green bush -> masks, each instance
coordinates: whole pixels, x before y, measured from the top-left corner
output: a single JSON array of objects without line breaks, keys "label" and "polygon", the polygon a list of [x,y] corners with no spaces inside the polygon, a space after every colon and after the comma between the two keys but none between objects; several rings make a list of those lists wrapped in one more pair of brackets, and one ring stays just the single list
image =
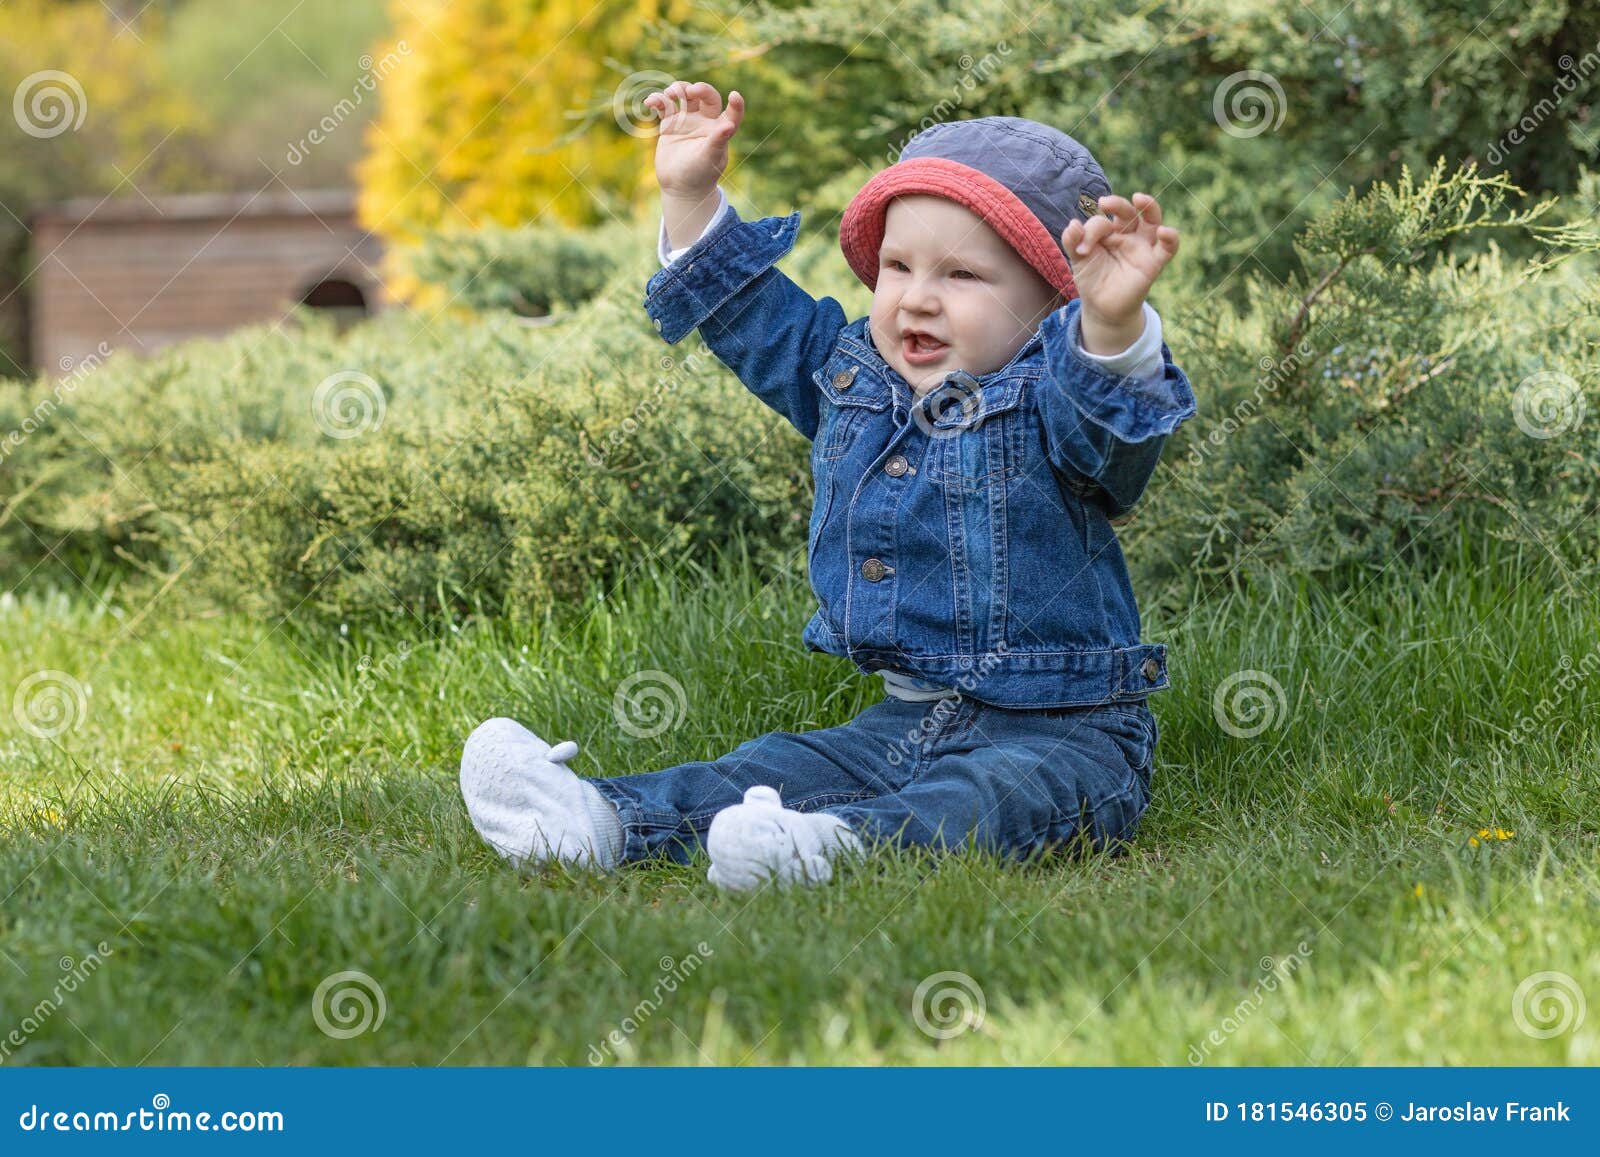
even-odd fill
[{"label": "green bush", "polygon": [[697,345],[664,346],[639,305],[645,271],[634,268],[557,324],[531,329],[509,315],[385,315],[342,336],[308,317],[304,328],[242,330],[220,342],[188,342],[145,361],[114,357],[65,393],[51,381],[0,383],[0,438],[52,396],[61,399],[38,429],[10,445],[0,466],[0,549],[8,583],[43,565],[80,572],[92,560],[131,565],[165,588],[266,614],[312,612],[343,616],[481,608],[515,616],[619,578],[644,558],[707,554],[741,540],[765,569],[798,566],[810,506],[806,443]]},{"label": "green bush", "polygon": [[[1503,175],[1486,177],[1470,169],[1448,172],[1442,163],[1420,180],[1407,173],[1359,198],[1351,194],[1313,222],[1295,243],[1302,271],[1280,284],[1252,279],[1247,309],[1236,310],[1210,300],[1180,300],[1166,312],[1170,344],[1197,388],[1201,412],[1170,443],[1150,497],[1121,534],[1147,585],[1190,575],[1210,585],[1265,568],[1343,576],[1357,582],[1394,564],[1435,569],[1481,535],[1526,545],[1576,583],[1600,567],[1600,453],[1593,431],[1600,409],[1600,296],[1596,290],[1593,232],[1552,224],[1553,202],[1518,208],[1517,191]],[[1546,256],[1538,261],[1510,259],[1492,239],[1503,234],[1535,239]]]},{"label": "green bush", "polygon": [[505,309],[526,317],[544,316],[559,308],[574,308],[596,295],[625,262],[648,250],[649,241],[638,227],[625,223],[584,231],[546,225],[515,228],[496,227],[436,233],[403,252],[400,259],[421,282],[440,288],[452,304],[478,310]]},{"label": "green bush", "polygon": [[904,0],[865,20],[852,0],[705,1],[722,31],[683,27],[654,67],[741,91],[750,101],[746,124],[733,144],[735,179],[748,179],[758,201],[835,211],[917,131],[931,123],[988,115],[1024,115],[1062,128],[1092,148],[1117,192],[1154,192],[1186,235],[1187,259],[1173,273],[1229,295],[1245,288],[1240,272],[1285,277],[1293,269],[1295,232],[1349,189],[1397,179],[1403,163],[1424,171],[1439,156],[1505,171],[1520,186],[1564,195],[1576,189],[1582,165],[1595,165],[1594,95],[1600,71],[1600,6],[1568,0],[1453,0],[1449,3],[1385,0],[1329,7],[1236,0],[1163,0],[1119,9],[1097,0],[1057,0],[1046,7],[1003,0]]},{"label": "green bush", "polygon": [[[11,583],[38,565],[133,567],[160,588],[261,613],[352,617],[482,610],[519,617],[620,580],[645,559],[706,555],[742,542],[768,574],[801,565],[811,495],[805,441],[761,405],[693,338],[669,348],[650,327],[639,299],[655,260],[645,236],[639,253],[592,299],[533,328],[507,312],[388,314],[343,334],[309,316],[284,330],[248,329],[219,342],[189,342],[144,362],[117,357],[67,390],[47,382],[0,384],[0,438],[53,397],[59,404],[22,442],[0,444],[0,548]],[[1552,203],[1524,206],[1505,177],[1440,167],[1338,202],[1295,240],[1301,272],[1284,281],[1250,278],[1243,307],[1209,297],[1182,280],[1157,284],[1169,344],[1195,384],[1201,413],[1174,436],[1147,496],[1121,530],[1142,598],[1172,598],[1265,568],[1358,575],[1397,564],[1433,568],[1479,534],[1554,556],[1575,582],[1600,560],[1600,456],[1591,429],[1600,412],[1594,357],[1600,331],[1592,233],[1558,224]],[[814,293],[837,295],[853,315],[867,304],[826,232],[813,228],[785,266]],[[1510,257],[1493,238],[1533,239],[1543,260]]]}]

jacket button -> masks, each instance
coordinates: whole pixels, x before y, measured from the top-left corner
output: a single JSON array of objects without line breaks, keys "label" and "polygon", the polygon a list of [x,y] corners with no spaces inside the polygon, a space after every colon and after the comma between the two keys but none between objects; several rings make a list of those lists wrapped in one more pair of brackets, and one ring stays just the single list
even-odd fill
[{"label": "jacket button", "polygon": [[866,559],[861,566],[861,574],[867,581],[875,583],[880,581],[888,574],[892,573],[892,569],[885,564],[879,559],[874,557]]},{"label": "jacket button", "polygon": [[1160,664],[1156,658],[1152,657],[1146,659],[1142,665],[1141,669],[1146,679],[1153,682],[1157,680],[1160,672]]},{"label": "jacket button", "polygon": [[885,470],[890,476],[898,478],[906,474],[909,468],[909,462],[903,454],[895,454],[889,458],[885,465]]},{"label": "jacket button", "polygon": [[662,322],[660,318],[653,319],[654,328],[659,332],[662,328]]},{"label": "jacket button", "polygon": [[851,386],[858,370],[858,366],[850,366],[849,368],[838,371],[832,376],[831,382],[835,389],[844,390]]}]

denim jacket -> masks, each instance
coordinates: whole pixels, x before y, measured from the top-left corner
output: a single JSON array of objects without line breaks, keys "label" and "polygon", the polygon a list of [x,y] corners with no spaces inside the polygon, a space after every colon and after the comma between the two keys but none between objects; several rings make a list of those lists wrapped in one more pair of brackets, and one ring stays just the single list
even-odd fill
[{"label": "denim jacket", "polygon": [[1005,366],[977,377],[956,370],[920,399],[874,347],[865,318],[850,322],[833,298],[814,299],[774,266],[794,245],[801,215],[744,221],[730,211],[684,254],[648,280],[644,304],[662,338],[673,344],[697,327],[705,344],[752,392],[810,440],[815,493],[809,533],[809,580],[820,605],[801,635],[806,647],[849,658],[864,672],[893,669],[1001,707],[1050,708],[1134,700],[1168,686],[1166,646],[1139,641],[1140,618],[1112,519],[1135,505],[1154,470],[1165,438],[1196,410],[1190,385],[1162,343],[1163,379],[1144,381],[1109,374],[1079,355],[1078,300],[1053,313]]}]

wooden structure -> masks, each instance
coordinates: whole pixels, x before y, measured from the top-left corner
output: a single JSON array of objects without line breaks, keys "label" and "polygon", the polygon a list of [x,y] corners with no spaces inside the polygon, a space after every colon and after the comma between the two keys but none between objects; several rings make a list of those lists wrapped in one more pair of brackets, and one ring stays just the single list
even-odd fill
[{"label": "wooden structure", "polygon": [[220,334],[240,325],[278,320],[295,303],[332,310],[343,320],[372,313],[385,305],[376,272],[382,255],[379,241],[356,224],[354,196],[348,191],[280,192],[247,194],[196,194],[122,200],[78,199],[43,208],[33,218],[30,324],[33,361],[44,372],[60,373],[106,344],[109,348],[147,352],[183,338]]}]

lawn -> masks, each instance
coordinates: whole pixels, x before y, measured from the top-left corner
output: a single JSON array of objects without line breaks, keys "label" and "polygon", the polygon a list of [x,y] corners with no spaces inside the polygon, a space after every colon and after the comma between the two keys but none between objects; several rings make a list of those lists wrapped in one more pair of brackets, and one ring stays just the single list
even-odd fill
[{"label": "lawn", "polygon": [[[764,587],[740,564],[638,572],[610,595],[529,623],[470,621],[444,628],[399,618],[377,629],[180,616],[106,590],[32,595],[0,603],[0,685],[11,698],[0,755],[0,1062],[55,1064],[1194,1064],[1597,1064],[1597,1018],[1582,1016],[1600,954],[1596,692],[1600,606],[1571,595],[1538,560],[1496,557],[1420,578],[1396,568],[1341,590],[1286,579],[1267,589],[1213,592],[1184,614],[1146,614],[1145,637],[1172,645],[1173,688],[1157,695],[1156,798],[1129,855],[1017,867],[972,856],[878,858],[819,890],[723,895],[705,881],[704,864],[634,866],[612,876],[514,873],[478,842],[455,788],[460,741],[482,717],[513,714],[550,739],[577,738],[582,774],[621,774],[720,753],[760,731],[835,725],[882,693],[844,661],[804,652],[797,635],[813,605],[798,578]],[[663,671],[683,689],[683,708],[659,734],[634,737],[614,716],[617,687],[640,670]]]}]

